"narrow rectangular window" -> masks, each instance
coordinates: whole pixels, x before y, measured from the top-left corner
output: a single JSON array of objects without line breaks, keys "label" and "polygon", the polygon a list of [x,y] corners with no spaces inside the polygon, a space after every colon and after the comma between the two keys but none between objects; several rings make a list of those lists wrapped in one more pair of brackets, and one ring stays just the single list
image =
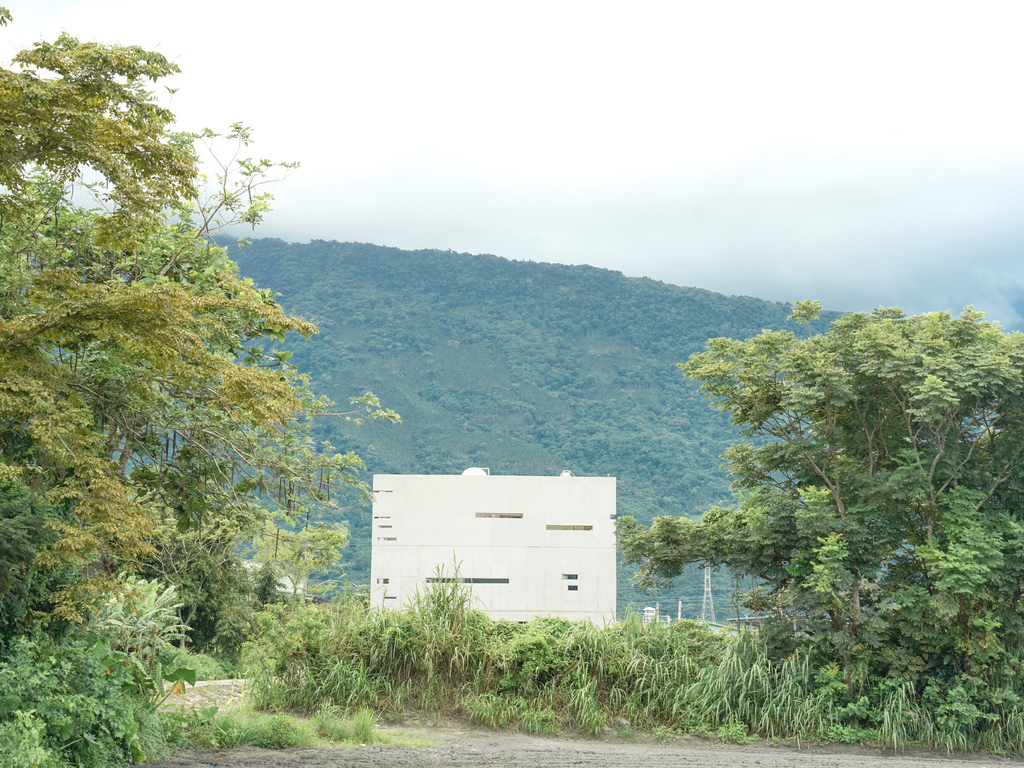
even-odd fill
[{"label": "narrow rectangular window", "polygon": [[377,540],[380,541],[395,541],[398,539],[395,537],[378,537]]},{"label": "narrow rectangular window", "polygon": [[389,578],[378,578],[376,583],[381,584],[388,584],[389,582]]},{"label": "narrow rectangular window", "polygon": [[392,600],[396,600],[398,598],[395,596],[385,596],[384,599],[386,601]]},{"label": "narrow rectangular window", "polygon": [[563,581],[564,580],[577,580],[578,578],[578,574],[562,574]]},{"label": "narrow rectangular window", "polygon": [[523,513],[507,513],[479,512],[475,514],[475,518],[490,518],[513,519],[519,519],[523,518]]},{"label": "narrow rectangular window", "polygon": [[572,584],[567,587],[568,591],[578,591],[578,585],[574,584]]},{"label": "narrow rectangular window", "polygon": [[463,578],[455,579],[451,577],[428,577],[426,580],[427,583],[450,583],[454,581],[466,584],[509,584],[509,578]]},{"label": "narrow rectangular window", "polygon": [[389,529],[393,527],[392,525],[388,524],[382,524],[377,527],[382,528],[387,528]]},{"label": "narrow rectangular window", "polygon": [[550,524],[546,526],[546,530],[556,530],[589,531],[594,527],[591,525],[572,525]]}]

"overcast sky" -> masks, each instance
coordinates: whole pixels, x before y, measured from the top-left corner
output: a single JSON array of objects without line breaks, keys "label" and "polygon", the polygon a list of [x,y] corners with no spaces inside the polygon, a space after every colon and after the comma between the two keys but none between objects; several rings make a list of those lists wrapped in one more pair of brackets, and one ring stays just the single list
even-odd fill
[{"label": "overcast sky", "polygon": [[285,3],[229,0],[6,0],[15,22],[0,32],[8,54],[65,30],[79,38],[141,45],[161,51],[183,68],[168,102],[183,129],[221,128],[238,119],[255,127],[255,155],[302,162],[276,190],[277,208],[259,234],[301,242],[324,239],[497,254],[512,259],[589,264],[674,283],[782,301],[819,297],[828,308],[847,310],[899,305],[914,313],[973,304],[1007,327],[1024,328],[1024,96],[1023,2],[1009,2],[645,2],[293,0]]}]

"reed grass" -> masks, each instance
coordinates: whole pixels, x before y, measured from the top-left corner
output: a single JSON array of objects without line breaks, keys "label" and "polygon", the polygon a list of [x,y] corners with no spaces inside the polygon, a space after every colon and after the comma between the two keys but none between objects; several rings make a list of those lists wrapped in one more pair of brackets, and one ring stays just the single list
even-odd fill
[{"label": "reed grass", "polygon": [[523,625],[491,620],[471,607],[469,593],[454,581],[437,583],[404,610],[372,610],[354,601],[277,610],[270,618],[262,642],[250,648],[250,698],[259,709],[317,711],[326,708],[349,715],[366,708],[398,720],[409,709],[466,717],[480,725],[542,733],[571,730],[598,735],[617,717],[649,732],[687,732],[804,741],[858,741],[900,750],[912,746],[958,751],[978,749],[1024,753],[1024,706],[1020,697],[1007,696],[997,712],[970,718],[923,705],[921,692],[910,682],[882,680],[873,688],[868,715],[852,717],[845,685],[836,679],[838,666],[817,666],[805,651],[780,661],[770,659],[757,634],[748,631],[734,637],[716,634],[696,621],[644,626],[637,617],[604,626],[547,617]]}]

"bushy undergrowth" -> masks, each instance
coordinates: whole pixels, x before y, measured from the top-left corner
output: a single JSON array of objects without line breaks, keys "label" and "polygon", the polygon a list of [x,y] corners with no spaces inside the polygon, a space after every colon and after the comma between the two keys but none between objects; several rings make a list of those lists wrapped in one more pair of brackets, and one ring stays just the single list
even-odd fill
[{"label": "bushy undergrowth", "polygon": [[56,766],[73,765],[85,768],[134,763],[166,751],[164,734],[159,720],[144,698],[137,695],[133,669],[125,664],[123,655],[111,650],[108,643],[72,636],[56,641],[43,633],[31,638],[25,637],[15,640],[6,659],[0,662],[0,753],[14,766]]},{"label": "bushy undergrowth", "polygon": [[249,648],[253,704],[262,709],[315,711],[330,705],[349,712],[366,706],[399,718],[409,708],[463,715],[482,725],[543,733],[569,729],[597,735],[617,717],[652,732],[692,732],[737,742],[758,736],[813,741],[865,742],[900,749],[913,745],[951,750],[1024,751],[1023,708],[1013,680],[1003,680],[997,691],[961,676],[915,684],[893,679],[868,680],[853,696],[837,665],[813,663],[808,652],[798,651],[781,661],[771,659],[755,632],[733,637],[713,633],[703,624],[683,621],[664,626],[644,626],[636,617],[604,627],[547,617],[523,625],[491,620],[469,606],[469,598],[456,587],[443,584],[404,610],[369,610],[358,602],[276,609],[261,616],[262,642]]},{"label": "bushy undergrowth", "polygon": [[174,590],[152,582],[131,578],[126,580],[124,595],[107,600],[86,623],[67,633],[50,634],[42,625],[11,639],[0,659],[0,754],[3,766],[101,768],[154,759],[169,751],[165,725],[156,710],[163,693],[163,680],[179,629],[174,608]]},{"label": "bushy undergrowth", "polygon": [[212,655],[184,650],[179,650],[171,657],[170,668],[186,667],[194,670],[196,679],[204,681],[211,680],[223,680],[241,677],[238,665],[228,659]]}]

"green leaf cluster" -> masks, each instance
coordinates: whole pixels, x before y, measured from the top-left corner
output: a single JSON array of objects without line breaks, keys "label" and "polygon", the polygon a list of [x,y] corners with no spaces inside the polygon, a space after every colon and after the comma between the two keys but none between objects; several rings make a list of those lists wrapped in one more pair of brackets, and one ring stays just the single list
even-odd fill
[{"label": "green leaf cluster", "polygon": [[[10,739],[5,746],[13,746],[14,737],[19,735],[23,750],[45,754],[55,764],[100,768],[107,765],[134,763],[144,757],[131,747],[138,747],[141,727],[145,721],[136,710],[136,703],[130,694],[134,689],[131,671],[121,663],[121,657],[111,653],[109,645],[95,643],[93,639],[70,637],[57,642],[43,633],[32,638],[20,637],[13,642],[10,651],[0,663],[0,722],[7,726],[0,733]],[[12,732],[19,722],[21,733]]]},{"label": "green leaf cluster", "polygon": [[[181,531],[225,518],[250,526],[272,513],[295,516],[338,503],[345,488],[367,493],[354,473],[363,465],[358,457],[315,442],[309,432],[311,419],[334,405],[315,396],[281,349],[264,355],[259,340],[281,341],[291,334],[307,338],[317,331],[312,323],[285,314],[270,292],[241,277],[226,251],[211,242],[217,227],[257,222],[270,201],[261,188],[281,165],[240,155],[251,139],[249,129],[235,124],[226,136],[172,133],[173,115],[159,104],[148,85],[177,70],[160,55],[137,48],[86,43],[63,34],[55,43],[41,43],[15,57],[15,70],[0,69],[0,371],[0,478],[19,483],[69,514],[47,518],[45,526],[57,536],[37,553],[36,563],[52,568],[69,564],[92,574],[88,580],[61,590],[55,597],[58,615],[80,620],[106,590],[120,584],[112,575],[155,554],[153,525],[170,514]],[[205,193],[194,140],[213,148],[224,140],[235,147],[234,160],[217,163],[214,190]],[[371,398],[354,406],[354,413],[397,419]]]},{"label": "green leaf cluster", "polygon": [[634,522],[622,521],[622,546],[647,580],[669,577],[688,560],[726,565],[733,573],[756,576],[761,587],[751,600],[790,629],[777,635],[793,642],[793,622],[829,656],[842,662],[851,695],[872,674],[887,674],[918,681],[938,674],[990,679],[1014,674],[1020,655],[1022,589],[1024,585],[1024,520],[1021,497],[1024,462],[1024,335],[1003,331],[969,307],[958,318],[942,311],[909,318],[894,308],[843,316],[826,333],[801,340],[786,331],[763,333],[745,341],[717,337],[682,367],[750,440],[734,445],[726,454],[739,496],[738,505],[707,512],[702,525],[663,517],[648,530]]}]

